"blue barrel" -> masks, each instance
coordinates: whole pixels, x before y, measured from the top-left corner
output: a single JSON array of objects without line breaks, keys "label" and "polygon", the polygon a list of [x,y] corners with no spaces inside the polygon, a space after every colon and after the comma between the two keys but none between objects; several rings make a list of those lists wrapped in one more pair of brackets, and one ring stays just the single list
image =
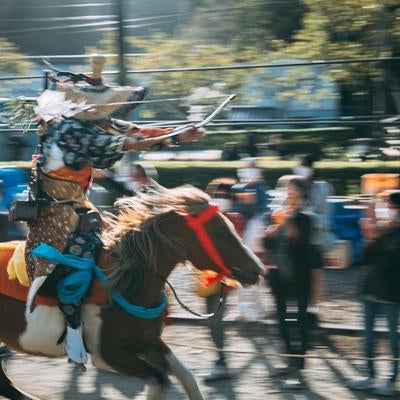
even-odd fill
[{"label": "blue barrel", "polygon": [[2,197],[0,203],[0,207],[8,208],[14,200],[16,194],[19,193],[25,189],[28,182],[28,177],[26,173],[21,168],[15,167],[0,167],[0,179],[2,182]]}]

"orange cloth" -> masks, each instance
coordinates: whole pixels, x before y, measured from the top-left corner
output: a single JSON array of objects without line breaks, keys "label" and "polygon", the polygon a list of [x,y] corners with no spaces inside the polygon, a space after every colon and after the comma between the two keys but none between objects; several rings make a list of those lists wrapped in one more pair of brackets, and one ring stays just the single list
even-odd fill
[{"label": "orange cloth", "polygon": [[91,166],[87,166],[77,171],[65,166],[49,173],[47,175],[53,178],[65,181],[69,181],[77,183],[81,186],[82,189],[86,191],[90,184],[92,180],[92,174],[93,170]]},{"label": "orange cloth", "polygon": [[[7,269],[7,265],[18,243],[19,242],[10,242],[8,243],[0,244],[0,294],[13,298],[20,301],[26,301],[29,289],[23,286],[16,280],[9,280]],[[85,298],[84,303],[91,304],[98,304],[98,305],[106,303],[107,299],[107,293],[105,288],[99,281],[95,280],[90,291],[89,295]],[[36,304],[52,306],[57,306],[58,303],[57,298],[38,295],[35,299]]]},{"label": "orange cloth", "polygon": [[[172,128],[168,128],[148,127],[139,127],[135,129],[134,129],[129,132],[129,134],[138,134],[142,135],[146,138],[154,138],[159,136],[164,135],[172,131],[174,129]],[[165,146],[169,146],[169,141],[170,140],[166,139],[162,142]]]},{"label": "orange cloth", "polygon": [[137,134],[137,133],[141,134],[146,137],[155,137],[163,135],[168,133],[172,131],[174,129],[172,128],[168,128],[148,127],[138,127],[131,130],[130,130],[128,134]]}]

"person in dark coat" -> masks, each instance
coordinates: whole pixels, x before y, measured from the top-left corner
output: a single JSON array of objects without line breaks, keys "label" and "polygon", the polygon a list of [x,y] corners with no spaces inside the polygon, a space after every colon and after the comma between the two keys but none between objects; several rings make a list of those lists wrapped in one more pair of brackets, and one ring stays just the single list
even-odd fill
[{"label": "person in dark coat", "polygon": [[[379,231],[377,235],[367,246],[365,252],[365,261],[367,265],[367,272],[362,291],[364,299],[364,313],[365,329],[364,333],[365,345],[365,357],[370,358],[375,357],[375,334],[374,329],[375,321],[378,315],[385,315],[389,329],[388,336],[393,359],[399,358],[399,339],[398,330],[400,303],[400,190],[389,194],[389,203],[391,218],[390,223]],[[398,374],[398,361],[393,361],[389,378],[381,381],[376,380],[375,364],[373,360],[367,361],[368,376],[356,378],[349,381],[349,386],[356,390],[364,390],[373,389],[377,395],[391,396],[396,394],[395,385]]]},{"label": "person in dark coat", "polygon": [[[269,267],[269,281],[276,304],[280,330],[287,354],[306,354],[308,346],[308,337],[307,308],[309,300],[311,287],[312,249],[311,239],[313,231],[313,219],[311,214],[304,211],[308,185],[305,179],[298,177],[289,181],[287,203],[283,209],[279,210],[272,215],[273,223],[266,231],[264,242],[267,254],[267,263]],[[291,358],[288,367],[279,372],[295,372],[297,378],[286,382],[287,387],[292,382],[294,387],[299,387],[303,385],[300,372],[305,366],[305,358]],[[291,300],[297,305],[296,322],[295,326],[300,343],[297,343],[288,323],[287,316],[288,304]]]},{"label": "person in dark coat", "polygon": [[[224,352],[225,340],[225,327],[223,321],[227,295],[229,291],[233,288],[225,283],[223,294],[221,292],[220,283],[217,286],[217,291],[206,296],[206,306],[208,314],[216,313],[208,319],[208,324],[212,340],[217,350],[217,359],[213,366],[203,379],[208,383],[220,380],[229,379],[233,377],[232,371],[228,367],[226,356]],[[233,198],[232,187],[236,183],[235,179],[229,178],[217,178],[210,182],[205,190],[211,197],[213,203],[218,205],[219,209],[232,223],[239,236],[242,233],[244,225],[243,217],[238,213],[232,211]],[[221,300],[221,293],[224,300],[221,306],[219,305]]]}]

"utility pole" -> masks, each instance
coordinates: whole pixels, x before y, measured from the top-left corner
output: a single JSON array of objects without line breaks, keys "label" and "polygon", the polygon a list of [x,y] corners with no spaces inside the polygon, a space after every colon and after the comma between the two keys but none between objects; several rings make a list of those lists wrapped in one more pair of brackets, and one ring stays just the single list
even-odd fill
[{"label": "utility pole", "polygon": [[[384,115],[386,112],[386,65],[384,61],[381,61],[377,66],[378,71],[378,75],[374,79],[375,90],[374,97],[374,108],[373,112],[377,115]],[[387,27],[386,22],[386,17],[385,0],[379,0],[378,6],[377,17],[377,22],[376,29],[377,27],[376,44],[376,57],[384,57],[386,54],[386,31]]]},{"label": "utility pole", "polygon": [[124,7],[124,0],[117,0],[116,7],[117,5],[118,27],[117,45],[118,51],[118,70],[119,68],[118,82],[121,86],[126,84],[126,71],[124,53],[125,55],[124,31],[123,23]]},{"label": "utility pole", "polygon": [[[373,77],[373,113],[376,117],[380,117],[386,114],[386,65],[384,61],[380,61],[377,65],[377,75]],[[376,57],[384,57],[386,52],[386,19],[385,0],[379,0],[377,4],[376,19],[376,40],[375,44],[376,52]],[[384,129],[378,123],[373,125],[372,135],[381,139],[384,135]]]}]

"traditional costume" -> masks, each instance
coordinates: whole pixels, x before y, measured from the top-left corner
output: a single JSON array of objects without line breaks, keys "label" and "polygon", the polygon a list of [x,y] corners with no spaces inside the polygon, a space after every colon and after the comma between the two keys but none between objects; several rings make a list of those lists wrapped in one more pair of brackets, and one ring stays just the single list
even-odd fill
[{"label": "traditional costume", "polygon": [[[37,216],[28,222],[29,230],[26,245],[26,263],[31,282],[27,312],[31,312],[35,296],[50,274],[58,281],[69,275],[71,271],[70,267],[59,265],[52,261],[34,255],[34,249],[43,242],[62,252],[72,254],[79,257],[96,259],[102,246],[100,237],[101,219],[96,209],[87,199],[87,192],[92,180],[92,168],[110,168],[116,161],[120,160],[126,151],[125,144],[128,136],[135,135],[139,141],[141,137],[155,136],[168,132],[171,128],[141,128],[131,123],[115,119],[124,115],[135,107],[143,98],[146,91],[142,88],[124,87],[112,87],[102,84],[99,74],[99,59],[93,68],[98,73],[92,78],[91,84],[57,83],[57,91],[45,91],[39,98],[36,110],[41,123],[41,151],[32,173],[36,193],[31,193],[30,198],[39,206]],[[58,291],[59,305],[66,318],[66,353],[73,362],[82,365],[88,360],[82,338],[80,315],[80,301],[70,302],[64,300]]]}]

